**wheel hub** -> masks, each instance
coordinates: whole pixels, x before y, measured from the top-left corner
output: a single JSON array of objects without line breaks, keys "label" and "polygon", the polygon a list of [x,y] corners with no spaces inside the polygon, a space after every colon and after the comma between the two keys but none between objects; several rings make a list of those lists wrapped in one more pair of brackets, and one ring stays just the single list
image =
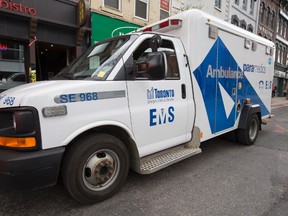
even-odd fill
[{"label": "wheel hub", "polygon": [[111,161],[107,159],[103,159],[97,164],[96,165],[93,172],[91,173],[94,173],[94,177],[97,182],[102,183],[103,183],[109,179],[110,179],[113,174],[114,170],[113,164],[112,161]]},{"label": "wheel hub", "polygon": [[90,158],[85,165],[84,178],[88,184],[92,187],[101,187],[107,183],[113,178],[113,174],[115,173],[115,168],[113,159],[109,154],[105,154],[101,153],[102,154],[97,154]]}]

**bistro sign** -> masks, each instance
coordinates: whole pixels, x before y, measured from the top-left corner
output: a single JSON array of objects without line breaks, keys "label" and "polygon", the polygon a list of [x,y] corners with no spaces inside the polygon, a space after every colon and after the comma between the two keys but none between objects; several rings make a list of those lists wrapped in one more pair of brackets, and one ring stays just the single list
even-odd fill
[{"label": "bistro sign", "polygon": [[34,16],[38,13],[37,12],[35,8],[24,5],[21,3],[16,3],[10,0],[0,0],[0,8],[6,9],[23,13],[29,15]]}]

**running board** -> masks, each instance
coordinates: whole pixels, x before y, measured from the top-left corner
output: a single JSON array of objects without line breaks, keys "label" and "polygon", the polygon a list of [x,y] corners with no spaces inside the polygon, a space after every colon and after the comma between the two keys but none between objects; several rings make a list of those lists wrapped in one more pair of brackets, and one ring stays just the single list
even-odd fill
[{"label": "running board", "polygon": [[184,145],[177,146],[145,157],[141,159],[140,160],[140,170],[137,170],[138,173],[143,174],[150,174],[167,167],[173,164],[192,156],[196,154],[201,153],[201,149],[199,147],[197,148],[188,147],[188,146],[184,144]]}]

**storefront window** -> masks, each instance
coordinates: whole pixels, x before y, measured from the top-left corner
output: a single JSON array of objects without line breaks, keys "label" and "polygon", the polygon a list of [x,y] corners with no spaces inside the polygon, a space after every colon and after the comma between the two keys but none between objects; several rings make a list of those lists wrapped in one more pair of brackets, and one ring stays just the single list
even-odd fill
[{"label": "storefront window", "polygon": [[25,62],[24,45],[18,42],[0,39],[0,92],[21,84],[25,83]]},{"label": "storefront window", "polygon": [[20,62],[24,62],[24,46],[16,43],[14,42],[12,42],[0,40],[0,61],[10,60]]}]

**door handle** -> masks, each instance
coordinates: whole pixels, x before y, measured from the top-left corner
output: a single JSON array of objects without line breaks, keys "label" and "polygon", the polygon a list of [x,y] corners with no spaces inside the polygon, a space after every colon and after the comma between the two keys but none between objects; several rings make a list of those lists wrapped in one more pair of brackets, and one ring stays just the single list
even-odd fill
[{"label": "door handle", "polygon": [[182,99],[186,99],[186,88],[185,84],[183,84],[181,85]]}]

